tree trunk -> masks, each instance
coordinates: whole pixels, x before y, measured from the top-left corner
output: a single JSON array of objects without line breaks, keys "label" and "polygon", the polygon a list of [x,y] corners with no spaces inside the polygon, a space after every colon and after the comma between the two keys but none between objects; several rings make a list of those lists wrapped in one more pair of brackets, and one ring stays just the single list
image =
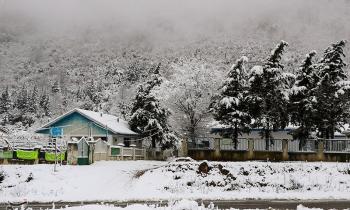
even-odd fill
[{"label": "tree trunk", "polygon": [[268,122],[266,127],[264,131],[265,135],[265,144],[266,142],[265,146],[265,150],[267,151],[269,150],[270,138],[269,131],[270,127],[269,126],[269,122]]},{"label": "tree trunk", "polygon": [[238,147],[238,128],[237,123],[235,123],[234,136],[234,147],[236,151]]}]

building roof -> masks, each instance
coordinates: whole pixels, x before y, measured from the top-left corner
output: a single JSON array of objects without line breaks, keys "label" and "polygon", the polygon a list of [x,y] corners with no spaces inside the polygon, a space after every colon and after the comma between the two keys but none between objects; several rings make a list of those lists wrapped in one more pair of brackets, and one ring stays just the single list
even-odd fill
[{"label": "building roof", "polygon": [[97,112],[86,110],[76,108],[62,115],[46,124],[37,130],[36,132],[42,130],[47,129],[52,125],[62,119],[69,115],[74,113],[78,113],[105,129],[107,128],[110,131],[116,134],[133,135],[137,135],[137,133],[131,130],[127,122],[121,119],[116,116],[99,112]]}]

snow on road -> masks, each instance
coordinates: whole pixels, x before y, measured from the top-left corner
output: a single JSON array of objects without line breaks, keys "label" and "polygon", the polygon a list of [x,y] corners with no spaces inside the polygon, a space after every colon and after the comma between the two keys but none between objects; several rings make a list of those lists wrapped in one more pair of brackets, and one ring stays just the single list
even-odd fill
[{"label": "snow on road", "polygon": [[4,172],[4,179],[0,184],[0,202],[39,201],[43,202],[62,201],[115,201],[150,200],[156,201],[165,200],[198,199],[207,199],[211,200],[222,199],[334,199],[348,199],[350,195],[350,165],[346,163],[318,163],[296,162],[274,163],[268,162],[209,162],[210,169],[208,173],[197,173],[199,162],[180,163],[176,162],[138,161],[102,161],[89,166],[62,166],[58,168],[58,172],[53,173],[53,165],[8,165],[0,166],[0,173]]}]

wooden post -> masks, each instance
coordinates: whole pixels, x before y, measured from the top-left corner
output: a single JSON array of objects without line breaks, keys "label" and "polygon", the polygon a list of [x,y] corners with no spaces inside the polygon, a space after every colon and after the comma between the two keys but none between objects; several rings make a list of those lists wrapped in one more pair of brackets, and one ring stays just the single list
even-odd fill
[{"label": "wooden post", "polygon": [[124,160],[124,153],[123,155],[124,151],[123,153],[123,147],[120,148],[121,150],[120,149],[121,153],[121,160]]},{"label": "wooden post", "polygon": [[3,165],[8,165],[9,163],[7,158],[3,159]]},{"label": "wooden post", "polygon": [[250,138],[248,140],[248,155],[247,159],[249,160],[253,160],[254,158],[254,139]]},{"label": "wooden post", "polygon": [[318,143],[317,158],[318,161],[323,161],[325,160],[324,151],[324,139],[321,139]]},{"label": "wooden post", "polygon": [[287,161],[289,160],[288,147],[288,139],[283,139],[282,142],[282,159],[283,161]]}]

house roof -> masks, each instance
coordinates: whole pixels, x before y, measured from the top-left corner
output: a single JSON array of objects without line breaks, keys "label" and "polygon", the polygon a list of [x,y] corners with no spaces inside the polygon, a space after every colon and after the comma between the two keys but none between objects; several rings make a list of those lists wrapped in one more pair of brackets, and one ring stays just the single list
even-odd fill
[{"label": "house roof", "polygon": [[76,113],[78,113],[105,129],[106,128],[110,131],[116,134],[135,135],[137,135],[137,133],[131,130],[127,122],[121,119],[116,116],[99,112],[97,112],[86,110],[76,108],[62,115],[46,124],[37,130],[36,132],[43,130],[48,128],[55,123],[71,114]]}]

